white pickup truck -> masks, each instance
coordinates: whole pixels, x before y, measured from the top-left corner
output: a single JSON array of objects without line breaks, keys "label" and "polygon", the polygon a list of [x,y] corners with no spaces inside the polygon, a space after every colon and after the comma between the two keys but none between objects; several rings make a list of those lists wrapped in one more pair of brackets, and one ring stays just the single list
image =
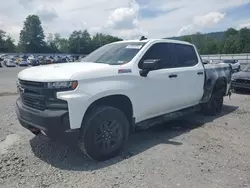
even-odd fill
[{"label": "white pickup truck", "polygon": [[224,96],[229,95],[230,91],[232,70],[229,64],[207,65],[203,64],[195,46],[189,43],[175,40],[161,39],[142,39],[116,42],[104,45],[87,56],[80,62],[47,65],[25,69],[18,74],[17,84],[20,95],[16,102],[16,112],[21,125],[35,134],[43,134],[53,140],[62,141],[68,144],[78,145],[81,150],[89,157],[95,160],[102,161],[114,157],[122,151],[130,133],[139,128],[152,126],[158,123],[182,116],[195,111],[200,111],[207,115],[216,115],[221,112]]}]

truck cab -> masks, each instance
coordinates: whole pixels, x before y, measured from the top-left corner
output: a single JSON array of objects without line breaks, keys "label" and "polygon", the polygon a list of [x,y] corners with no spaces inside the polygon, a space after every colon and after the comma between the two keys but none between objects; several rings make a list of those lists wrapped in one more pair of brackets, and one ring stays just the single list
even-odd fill
[{"label": "truck cab", "polygon": [[141,40],[132,40],[115,42],[102,46],[84,58],[80,62],[48,65],[25,69],[18,74],[17,84],[20,95],[16,103],[17,108],[16,112],[21,125],[35,134],[43,134],[54,140],[58,140],[78,146],[88,157],[100,161],[112,158],[121,152],[130,134],[138,127],[147,127],[156,124],[160,121],[166,121],[173,117],[179,117],[184,114],[195,111],[200,111],[207,115],[215,115],[220,113],[223,102],[223,97],[229,94],[230,90],[232,69],[229,64],[211,65],[204,65],[195,46],[189,43],[181,41],[164,39],[145,39]]}]

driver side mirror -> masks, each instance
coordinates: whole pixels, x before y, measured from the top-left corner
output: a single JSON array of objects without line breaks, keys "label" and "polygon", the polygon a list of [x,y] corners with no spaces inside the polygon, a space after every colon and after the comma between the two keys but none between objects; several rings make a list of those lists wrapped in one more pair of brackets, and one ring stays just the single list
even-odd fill
[{"label": "driver side mirror", "polygon": [[161,59],[147,59],[149,60],[144,60],[141,65],[140,68],[141,68],[140,73],[140,74],[142,77],[146,77],[150,71],[154,70],[158,67],[160,60]]}]

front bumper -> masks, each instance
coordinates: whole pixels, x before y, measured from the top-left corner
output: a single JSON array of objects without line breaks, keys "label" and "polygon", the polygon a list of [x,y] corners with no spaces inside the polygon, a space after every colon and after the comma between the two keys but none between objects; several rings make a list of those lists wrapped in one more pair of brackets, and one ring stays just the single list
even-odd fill
[{"label": "front bumper", "polygon": [[242,89],[240,88],[245,89],[250,89],[250,84],[246,83],[242,83],[232,82],[231,87],[233,89]]},{"label": "front bumper", "polygon": [[16,113],[19,121],[22,126],[30,131],[35,134],[39,134],[43,131],[49,139],[53,140],[63,142],[63,143],[73,145],[77,144],[77,143],[79,136],[80,130],[78,129],[70,129],[70,126],[68,112],[67,110],[47,110],[41,111],[30,108],[23,105],[20,98],[16,100]]}]

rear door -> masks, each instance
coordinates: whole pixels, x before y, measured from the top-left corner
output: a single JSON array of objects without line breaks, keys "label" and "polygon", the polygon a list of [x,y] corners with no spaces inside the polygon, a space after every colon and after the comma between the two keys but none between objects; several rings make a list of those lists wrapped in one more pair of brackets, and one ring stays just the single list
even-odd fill
[{"label": "rear door", "polygon": [[175,87],[178,89],[175,89],[175,96],[173,100],[175,101],[175,109],[180,109],[184,108],[198,104],[201,99],[203,95],[204,82],[205,78],[205,74],[203,65],[200,59],[197,55],[197,52],[193,45],[185,44],[173,43],[169,43],[169,61],[171,62],[172,66],[171,70],[173,74],[178,75],[174,81]]}]

